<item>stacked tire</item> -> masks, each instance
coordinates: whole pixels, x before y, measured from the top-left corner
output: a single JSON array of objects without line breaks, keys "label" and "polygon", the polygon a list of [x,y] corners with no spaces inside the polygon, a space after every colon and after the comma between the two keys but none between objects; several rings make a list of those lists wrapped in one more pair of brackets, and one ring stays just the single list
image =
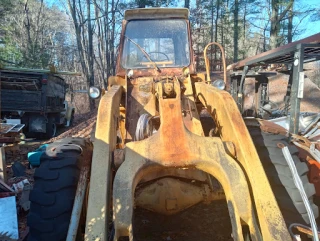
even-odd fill
[{"label": "stacked tire", "polygon": [[31,204],[27,222],[30,229],[28,239],[30,241],[56,241],[65,240],[67,235],[74,200],[81,167],[83,149],[92,148],[91,144],[83,139],[77,138],[68,138],[53,143],[48,146],[46,152],[42,154],[40,167],[35,170],[34,177],[35,181],[33,189],[30,194],[30,198]]}]

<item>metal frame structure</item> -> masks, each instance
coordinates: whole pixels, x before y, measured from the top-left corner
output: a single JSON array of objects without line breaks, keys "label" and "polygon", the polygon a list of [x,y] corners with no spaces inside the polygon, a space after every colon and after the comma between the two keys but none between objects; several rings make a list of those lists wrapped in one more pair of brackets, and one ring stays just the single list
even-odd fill
[{"label": "metal frame structure", "polygon": [[[233,92],[238,92],[233,94],[241,112],[243,112],[243,86],[245,78],[248,77],[249,70],[257,66],[265,66],[271,64],[283,64],[292,65],[292,66],[289,72],[290,76],[287,89],[286,104],[291,104],[289,133],[296,134],[298,133],[299,127],[300,103],[303,96],[304,79],[303,64],[315,61],[320,60],[320,33],[312,36],[263,53],[243,60],[228,66],[228,70],[242,70],[241,78],[239,83],[239,80],[240,75],[234,74],[230,75],[231,79],[231,86],[234,86],[234,81],[238,82],[237,88],[233,88]],[[258,82],[259,81],[268,77],[262,72],[260,72],[255,75]]]}]

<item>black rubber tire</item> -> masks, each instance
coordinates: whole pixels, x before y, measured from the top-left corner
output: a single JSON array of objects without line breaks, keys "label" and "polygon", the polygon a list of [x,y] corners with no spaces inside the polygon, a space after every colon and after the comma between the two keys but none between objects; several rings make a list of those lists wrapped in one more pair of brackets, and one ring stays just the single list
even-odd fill
[{"label": "black rubber tire", "polygon": [[290,170],[286,160],[283,155],[281,148],[276,144],[281,143],[289,147],[290,152],[294,161],[313,211],[316,219],[319,215],[318,205],[317,207],[313,202],[313,198],[315,193],[315,186],[309,182],[307,175],[309,170],[307,164],[303,162],[301,162],[298,156],[298,149],[293,145],[289,145],[285,136],[262,132],[259,127],[250,127],[249,130],[268,179],[285,221],[288,226],[292,223],[297,223],[308,224],[310,223],[306,209],[304,205],[299,191],[296,187]]},{"label": "black rubber tire", "polygon": [[46,125],[46,132],[44,136],[47,140],[48,139],[55,137],[57,132],[57,126],[54,122],[54,119],[50,118],[48,121],[48,123]]},{"label": "black rubber tire", "polygon": [[73,109],[70,120],[69,127],[72,127],[73,125],[74,120],[75,116],[74,118],[75,113]]},{"label": "black rubber tire", "polygon": [[[36,169],[34,176],[35,181],[33,189],[30,194],[31,205],[27,220],[28,225],[30,229],[28,239],[30,241],[58,241],[66,239],[69,224],[78,181],[80,172],[80,161],[81,149],[85,148],[84,145],[78,145],[78,141],[72,142],[69,138],[67,143],[63,140],[55,142],[49,145],[46,152],[40,158],[41,162],[40,167]],[[82,140],[79,141],[82,143],[87,143]],[[79,140],[77,137],[72,140]]]}]

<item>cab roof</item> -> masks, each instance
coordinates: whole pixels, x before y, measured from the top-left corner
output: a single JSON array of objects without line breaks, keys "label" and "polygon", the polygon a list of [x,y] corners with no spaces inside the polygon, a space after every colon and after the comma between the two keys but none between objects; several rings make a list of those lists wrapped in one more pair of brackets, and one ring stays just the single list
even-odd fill
[{"label": "cab roof", "polygon": [[166,19],[171,18],[188,19],[189,17],[189,10],[186,8],[136,8],[138,9],[134,9],[126,10],[125,12],[124,19],[128,21],[131,20],[140,19],[138,20],[147,19]]}]

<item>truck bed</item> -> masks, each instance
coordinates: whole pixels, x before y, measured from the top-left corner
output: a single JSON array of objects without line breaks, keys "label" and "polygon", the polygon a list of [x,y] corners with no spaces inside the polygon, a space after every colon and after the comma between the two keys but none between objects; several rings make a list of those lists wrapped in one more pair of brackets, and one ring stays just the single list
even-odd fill
[{"label": "truck bed", "polygon": [[30,112],[37,111],[43,111],[43,109],[41,106],[41,91],[37,91],[17,90],[1,90],[1,111],[32,111]]},{"label": "truck bed", "polygon": [[63,111],[63,103],[65,96],[66,85],[63,79],[50,73],[26,72],[14,71],[0,70],[1,90],[1,112],[14,112],[18,111],[31,112],[59,112]]}]

